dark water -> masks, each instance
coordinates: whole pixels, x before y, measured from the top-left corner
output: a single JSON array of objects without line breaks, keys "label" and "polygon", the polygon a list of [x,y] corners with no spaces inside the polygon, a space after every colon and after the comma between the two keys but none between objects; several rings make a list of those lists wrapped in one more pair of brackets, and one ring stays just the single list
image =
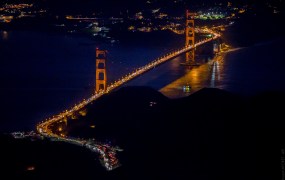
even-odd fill
[{"label": "dark water", "polygon": [[[0,31],[0,98],[1,102],[0,131],[8,132],[19,130],[33,130],[36,123],[58,112],[91,95],[93,91],[95,75],[95,48],[99,47],[108,50],[108,82],[111,82],[168,51],[179,47],[180,45],[174,43],[166,48],[163,44],[159,46],[144,45],[133,46],[105,44],[99,44],[86,38],[68,36],[35,32],[8,32]],[[284,46],[281,39],[229,52],[225,55],[208,62],[201,66],[192,68],[181,66],[180,62],[185,62],[184,54],[154,69],[125,85],[133,85],[150,86],[173,98],[186,96],[204,87],[215,87],[246,95],[251,95],[270,90],[285,91],[285,76],[283,56]],[[184,85],[190,85],[192,88],[190,93],[186,93],[182,90]]]},{"label": "dark water", "polygon": [[218,82],[218,87],[234,92],[243,94],[248,95],[253,95],[261,93],[268,91],[280,91],[285,92],[285,74],[284,67],[285,69],[284,53],[285,47],[284,42],[284,38],[276,40],[270,41],[254,45],[253,47],[245,48],[232,52],[228,54],[223,65],[221,65],[222,72],[220,74],[223,78],[222,82]]}]

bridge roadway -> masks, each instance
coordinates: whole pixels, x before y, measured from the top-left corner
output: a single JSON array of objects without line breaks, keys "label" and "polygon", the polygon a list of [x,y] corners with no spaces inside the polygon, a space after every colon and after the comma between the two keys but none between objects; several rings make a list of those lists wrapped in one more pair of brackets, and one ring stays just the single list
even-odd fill
[{"label": "bridge roadway", "polygon": [[213,37],[202,40],[198,42],[193,46],[186,46],[163,56],[151,62],[146,65],[139,68],[135,71],[125,76],[111,84],[106,88],[106,91],[101,91],[96,93],[89,98],[84,100],[78,104],[77,104],[70,109],[63,112],[37,124],[36,128],[39,133],[48,138],[54,139],[86,147],[92,151],[99,152],[103,160],[102,163],[106,168],[108,170],[112,170],[119,166],[119,162],[115,155],[117,150],[120,149],[113,148],[107,145],[98,144],[94,142],[90,143],[85,140],[75,139],[57,135],[57,134],[53,133],[49,126],[54,123],[62,121],[62,119],[73,114],[83,108],[90,103],[94,101],[104,95],[119,87],[125,83],[144,73],[161,64],[194,48],[211,41],[220,37],[220,34],[216,33],[209,29],[202,29],[204,30],[199,29],[200,33],[201,31],[212,34]]}]

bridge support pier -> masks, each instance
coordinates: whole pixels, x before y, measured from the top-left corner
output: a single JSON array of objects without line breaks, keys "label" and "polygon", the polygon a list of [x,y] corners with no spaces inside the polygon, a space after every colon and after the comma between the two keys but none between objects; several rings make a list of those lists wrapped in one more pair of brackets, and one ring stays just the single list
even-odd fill
[{"label": "bridge support pier", "polygon": [[99,50],[97,47],[96,52],[96,86],[95,93],[101,91],[106,91],[107,86],[107,82],[106,65],[106,50]]}]

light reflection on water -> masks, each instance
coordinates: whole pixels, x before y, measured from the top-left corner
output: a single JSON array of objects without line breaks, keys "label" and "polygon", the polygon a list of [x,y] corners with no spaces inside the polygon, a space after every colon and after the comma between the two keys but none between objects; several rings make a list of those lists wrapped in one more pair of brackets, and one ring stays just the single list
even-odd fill
[{"label": "light reflection on water", "polygon": [[[245,48],[238,48],[230,50],[228,52],[216,57],[215,59],[204,64],[198,67],[194,67],[181,77],[160,89],[163,94],[171,98],[176,98],[183,97],[195,92],[204,87],[209,87],[222,89],[233,93],[247,96],[251,96],[269,91],[278,92],[285,92],[285,85],[284,81],[285,77],[285,73],[284,69],[285,63],[282,59],[284,50],[284,43],[280,40],[275,40],[273,41],[269,41],[260,45],[259,44]],[[190,85],[191,89],[190,93],[183,92],[183,86]]]},{"label": "light reflection on water", "polygon": [[[159,91],[168,97],[173,98],[178,98],[188,96],[188,95],[197,91],[203,88],[208,87],[214,88],[219,87],[220,82],[223,81],[222,75],[223,71],[223,66],[224,62],[225,54],[222,54],[217,56],[213,59],[199,66],[195,66],[191,67],[189,66],[181,67],[185,68],[186,72],[183,76],[160,89],[161,90]],[[183,87],[187,86],[188,84],[191,88],[190,92],[185,92],[183,88]]]}]

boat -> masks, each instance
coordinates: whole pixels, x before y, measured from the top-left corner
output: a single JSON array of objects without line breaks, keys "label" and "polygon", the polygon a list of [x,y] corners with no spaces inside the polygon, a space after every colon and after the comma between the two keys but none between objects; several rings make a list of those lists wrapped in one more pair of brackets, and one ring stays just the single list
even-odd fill
[{"label": "boat", "polygon": [[183,88],[183,92],[188,93],[191,91],[191,86],[187,84],[188,85],[184,85]]}]

